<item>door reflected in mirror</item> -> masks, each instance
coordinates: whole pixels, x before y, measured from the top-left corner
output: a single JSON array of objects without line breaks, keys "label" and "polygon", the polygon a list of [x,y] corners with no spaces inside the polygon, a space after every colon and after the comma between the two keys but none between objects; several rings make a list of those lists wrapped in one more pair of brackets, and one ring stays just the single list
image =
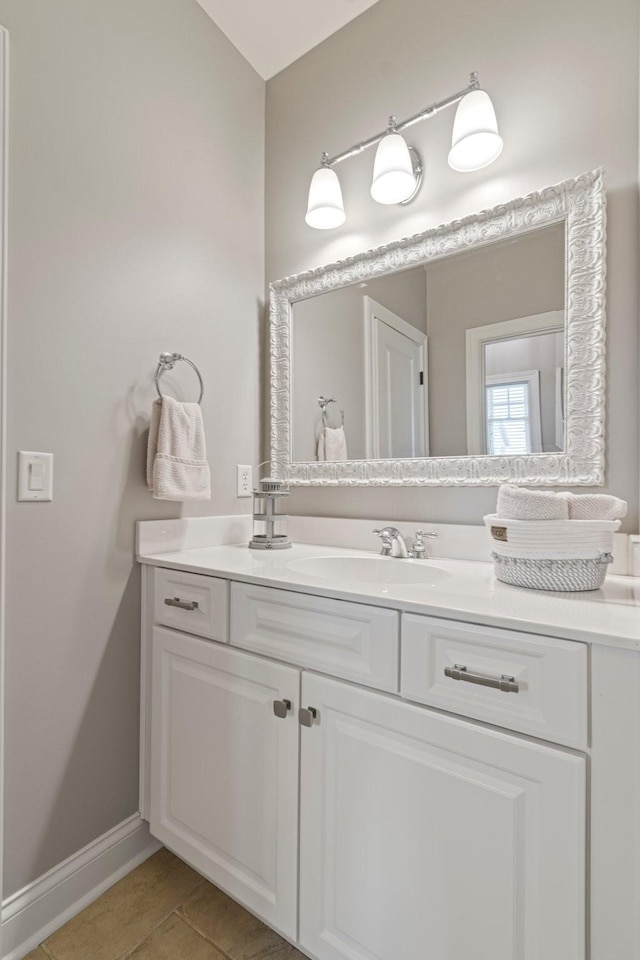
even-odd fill
[{"label": "door reflected in mirror", "polygon": [[425,457],[429,456],[428,415],[428,391],[425,376],[428,369],[426,332],[368,296],[364,296],[365,408],[366,459],[383,459]]},{"label": "door reflected in mirror", "polygon": [[[291,459],[305,462],[330,459],[369,460],[477,455],[514,456],[564,450],[564,372],[566,360],[565,305],[565,224],[564,220],[504,241],[495,242],[295,302],[292,306]],[[331,398],[333,402],[322,408],[318,398]]]}]

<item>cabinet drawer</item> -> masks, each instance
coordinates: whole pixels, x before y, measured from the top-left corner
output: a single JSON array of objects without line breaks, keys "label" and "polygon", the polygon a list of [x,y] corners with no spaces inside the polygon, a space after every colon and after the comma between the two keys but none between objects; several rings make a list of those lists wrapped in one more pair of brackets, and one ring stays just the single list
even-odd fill
[{"label": "cabinet drawer", "polygon": [[231,643],[271,657],[387,691],[398,691],[398,646],[399,616],[397,612],[370,606],[240,583],[231,583]]},{"label": "cabinet drawer", "polygon": [[161,568],[154,568],[154,616],[155,622],[176,628],[193,634],[223,642],[228,642],[228,622],[229,618],[228,581],[221,579]]},{"label": "cabinet drawer", "polygon": [[[551,741],[582,749],[588,746],[587,698],[588,694],[587,647],[583,644],[464,624],[415,615],[404,615],[402,627],[401,693],[403,697]],[[506,690],[464,680],[465,675],[489,681],[512,677],[516,689]]]}]

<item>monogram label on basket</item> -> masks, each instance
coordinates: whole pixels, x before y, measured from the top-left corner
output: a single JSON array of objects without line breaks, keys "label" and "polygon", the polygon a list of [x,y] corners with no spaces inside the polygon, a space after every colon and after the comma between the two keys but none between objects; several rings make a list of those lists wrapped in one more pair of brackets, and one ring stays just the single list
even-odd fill
[{"label": "monogram label on basket", "polygon": [[493,538],[498,541],[507,542],[508,538],[507,527],[493,526],[491,528],[491,533]]}]

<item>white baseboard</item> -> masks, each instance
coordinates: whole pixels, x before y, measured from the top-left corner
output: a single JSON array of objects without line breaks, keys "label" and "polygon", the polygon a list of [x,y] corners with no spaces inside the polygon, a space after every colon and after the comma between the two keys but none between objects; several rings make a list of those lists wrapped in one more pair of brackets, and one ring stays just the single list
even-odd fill
[{"label": "white baseboard", "polygon": [[136,814],[108,832],[26,887],[3,901],[1,934],[2,960],[20,960],[28,953],[125,875],[159,849],[162,845],[149,834],[148,824]]}]

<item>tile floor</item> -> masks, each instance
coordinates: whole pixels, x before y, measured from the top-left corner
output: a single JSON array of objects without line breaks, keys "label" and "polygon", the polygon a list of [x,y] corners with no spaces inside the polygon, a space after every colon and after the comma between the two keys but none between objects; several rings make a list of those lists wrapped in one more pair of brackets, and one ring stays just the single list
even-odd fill
[{"label": "tile floor", "polygon": [[162,849],[116,884],[27,956],[25,960],[137,960],[277,960],[307,960],[302,954],[168,851]]}]

